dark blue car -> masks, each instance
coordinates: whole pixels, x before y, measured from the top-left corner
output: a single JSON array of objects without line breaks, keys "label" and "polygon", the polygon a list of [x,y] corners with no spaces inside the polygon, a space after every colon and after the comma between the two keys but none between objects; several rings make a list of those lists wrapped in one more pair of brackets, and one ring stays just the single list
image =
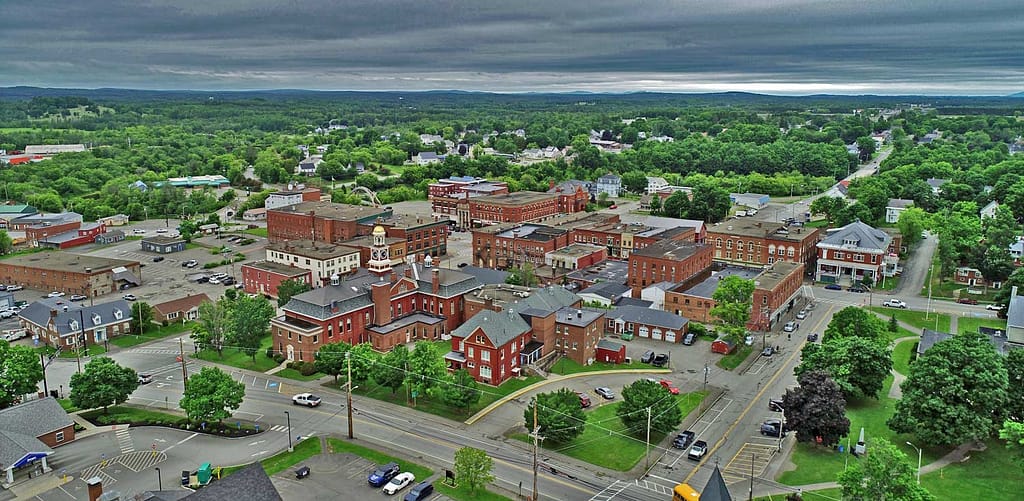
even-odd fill
[{"label": "dark blue car", "polygon": [[369,484],[375,487],[380,487],[388,482],[400,472],[399,464],[392,462],[385,465],[379,466],[369,475],[368,480]]},{"label": "dark blue car", "polygon": [[841,286],[837,284],[829,284],[824,287],[824,288],[828,290],[842,290]]}]

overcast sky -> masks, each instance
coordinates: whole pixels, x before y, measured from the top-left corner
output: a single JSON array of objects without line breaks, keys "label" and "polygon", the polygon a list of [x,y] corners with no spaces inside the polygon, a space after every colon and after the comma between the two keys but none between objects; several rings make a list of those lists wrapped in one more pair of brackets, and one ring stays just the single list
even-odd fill
[{"label": "overcast sky", "polygon": [[689,92],[745,91],[780,94],[834,93],[998,95],[1024,91],[1024,5],[1021,0],[360,0],[0,0],[0,86],[25,85],[57,87],[231,90],[289,88],[331,90],[415,90],[448,89],[496,91],[656,91]]}]

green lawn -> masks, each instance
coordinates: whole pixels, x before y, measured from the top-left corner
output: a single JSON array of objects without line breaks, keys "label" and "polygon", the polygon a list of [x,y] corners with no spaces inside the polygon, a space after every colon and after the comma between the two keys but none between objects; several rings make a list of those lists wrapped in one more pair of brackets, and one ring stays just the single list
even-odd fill
[{"label": "green lawn", "polygon": [[[358,385],[353,393],[383,401],[451,419],[464,420],[502,397],[543,380],[543,378],[536,376],[532,376],[522,379],[514,378],[507,381],[498,387],[481,384],[477,386],[481,391],[481,398],[476,405],[465,408],[453,408],[444,404],[439,397],[417,397],[414,406],[405,384],[401,385],[393,394],[390,388],[381,386],[370,380]],[[339,388],[333,381],[324,386]]]},{"label": "green lawn", "polygon": [[253,371],[264,372],[279,365],[272,359],[265,356],[265,352],[272,344],[272,336],[268,336],[261,341],[260,346],[255,354],[255,360],[249,355],[237,349],[229,348],[223,350],[223,357],[218,356],[217,351],[210,349],[201,351],[195,355],[199,359]]},{"label": "green lawn", "polygon": [[[619,471],[628,471],[643,459],[646,448],[643,437],[622,436],[626,428],[616,415],[616,411],[622,400],[614,403],[602,405],[586,412],[587,426],[583,434],[571,443],[565,444],[541,443],[544,448],[599,466]],[[699,405],[700,401],[706,396],[706,392],[690,392],[676,397],[684,418]],[[666,434],[651,432],[651,446],[658,444]],[[531,440],[526,434],[516,434],[511,437],[526,442]]]},{"label": "green lawn", "polygon": [[471,494],[469,490],[465,485],[458,485],[456,489],[445,484],[439,479],[434,485],[436,491],[452,499],[459,501],[512,501],[510,498],[484,490],[479,490]]},{"label": "green lawn", "polygon": [[[885,398],[893,381],[892,375],[886,379],[880,394],[882,399],[852,399],[847,406],[847,417],[851,420],[850,433],[850,445],[856,442],[862,427],[868,440],[874,437],[884,438],[902,448],[908,455],[912,452],[910,447],[902,444],[915,439],[911,434],[895,434],[886,426],[886,421],[894,412],[896,400]],[[794,485],[834,481],[839,472],[843,470],[846,459],[855,460],[853,456],[846,453],[841,454],[835,450],[805,443],[799,443],[793,450],[791,461],[798,467],[794,470],[785,472],[776,479],[783,484]],[[949,452],[950,448],[938,447],[925,447],[923,457],[925,465]],[[845,447],[848,441],[844,438],[839,441]]]},{"label": "green lawn", "polygon": [[268,230],[265,228],[250,228],[252,229],[247,229],[242,232],[245,233],[266,238],[268,235]]},{"label": "green lawn", "polygon": [[964,499],[964,495],[969,494],[970,499],[983,499],[987,501],[1008,501],[1021,499],[1024,478],[1020,464],[1014,462],[1012,454],[1007,450],[1003,441],[992,439],[986,442],[988,448],[982,452],[975,451],[970,453],[970,458],[962,462],[949,465],[940,470],[921,476],[922,484],[940,501],[953,501]]},{"label": "green lawn", "polygon": [[958,318],[958,330],[960,333],[969,332],[977,332],[978,327],[986,327],[1005,330],[1008,322],[1004,319],[992,318],[981,318],[965,316]]},{"label": "green lawn", "polygon": [[743,344],[732,353],[724,356],[715,364],[726,370],[732,370],[739,366],[753,351],[753,346]]},{"label": "green lawn", "polygon": [[602,362],[596,362],[588,366],[581,365],[574,360],[564,357],[555,363],[551,370],[552,373],[564,375],[587,372],[610,370],[643,369],[653,369],[651,365],[637,361],[627,364],[618,364]]},{"label": "green lawn", "polygon": [[58,399],[58,402],[61,406],[67,413],[71,413],[75,412],[79,410],[69,399]]},{"label": "green lawn", "polygon": [[145,329],[143,335],[127,334],[110,339],[110,343],[122,348],[127,348],[144,343],[177,335],[182,335],[187,336],[194,327],[194,323],[180,324],[182,323],[173,323],[166,326],[159,326],[156,324],[152,324]]},{"label": "green lawn", "polygon": [[874,289],[877,290],[895,290],[898,285],[900,281],[900,277],[885,277],[884,281],[876,283]]},{"label": "green lawn", "polygon": [[430,477],[433,473],[429,468],[393,457],[381,452],[355,444],[345,439],[332,438],[328,438],[328,452],[336,454],[341,453],[350,453],[364,458],[378,464],[385,464],[389,462],[396,462],[402,467],[402,471],[408,471],[414,474],[418,482],[424,480]]},{"label": "green lawn", "polygon": [[[802,499],[805,501],[835,501],[841,499],[842,489],[840,488],[834,488],[830,489],[827,489],[811,491],[802,491]],[[769,496],[754,498],[754,501],[785,501],[786,497],[785,495],[776,495],[774,496]]]},{"label": "green lawn", "polygon": [[887,319],[894,316],[900,321],[920,329],[925,328],[936,330],[943,332],[949,332],[951,323],[949,314],[944,314],[928,313],[926,318],[926,312],[922,311],[890,308],[879,306],[870,306],[869,310],[880,314]]},{"label": "green lawn", "polygon": [[[319,438],[313,438],[298,442],[293,448],[293,452],[284,451],[260,461],[269,476],[283,471],[301,462],[322,452],[321,444]],[[227,467],[222,470],[222,475],[228,475],[248,465],[242,465]]]},{"label": "green lawn", "polygon": [[273,374],[276,376],[299,381],[312,381],[324,377],[326,374],[316,372],[308,376],[303,375],[297,370],[290,368],[285,368]]},{"label": "green lawn", "polygon": [[172,425],[185,422],[188,419],[182,414],[175,414],[167,412],[124,406],[113,406],[108,408],[105,414],[102,409],[97,409],[82,413],[82,417],[99,425],[103,425],[146,422],[156,423],[158,422]]},{"label": "green lawn", "polygon": [[919,341],[913,340],[907,340],[897,344],[894,348],[892,353],[893,365],[893,369],[900,374],[905,376],[909,375],[909,367]]},{"label": "green lawn", "polygon": [[88,350],[82,351],[71,349],[63,349],[60,351],[59,358],[77,358],[81,353],[81,356],[95,356],[104,354],[106,351],[102,345],[87,345]]}]

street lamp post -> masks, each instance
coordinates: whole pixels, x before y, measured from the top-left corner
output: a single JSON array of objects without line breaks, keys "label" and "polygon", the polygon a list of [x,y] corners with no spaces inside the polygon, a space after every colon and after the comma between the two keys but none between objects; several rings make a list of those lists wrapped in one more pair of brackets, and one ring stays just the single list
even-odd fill
[{"label": "street lamp post", "polygon": [[917,484],[920,485],[920,478],[922,458],[922,450],[910,442],[908,441],[905,443],[917,450],[919,458],[918,457],[917,480]]},{"label": "street lamp post", "polygon": [[293,453],[293,448],[291,432],[290,415],[289,411],[283,411],[286,415],[287,422],[288,444],[288,451]]}]

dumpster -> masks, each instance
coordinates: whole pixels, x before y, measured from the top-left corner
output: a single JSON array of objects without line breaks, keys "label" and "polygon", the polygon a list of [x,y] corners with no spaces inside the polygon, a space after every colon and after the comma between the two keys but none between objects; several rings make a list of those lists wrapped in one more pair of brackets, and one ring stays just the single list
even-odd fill
[{"label": "dumpster", "polygon": [[200,485],[207,485],[211,481],[212,475],[212,467],[210,463],[203,463],[197,471],[197,480]]}]

